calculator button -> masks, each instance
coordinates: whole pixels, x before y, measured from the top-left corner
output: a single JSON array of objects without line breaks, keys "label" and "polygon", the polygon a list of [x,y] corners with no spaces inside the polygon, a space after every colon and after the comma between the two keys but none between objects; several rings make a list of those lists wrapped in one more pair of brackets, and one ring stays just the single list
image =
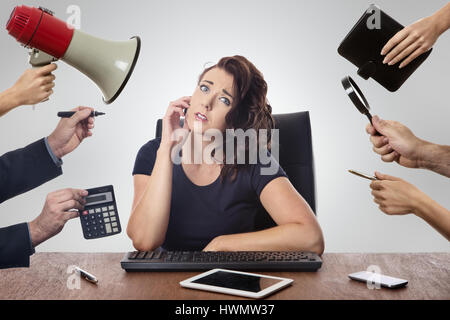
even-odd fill
[{"label": "calculator button", "polygon": [[113,227],[117,227],[117,222],[114,222],[110,225]]},{"label": "calculator button", "polygon": [[96,208],[95,211],[97,213],[101,212],[101,209],[100,208]]},{"label": "calculator button", "polygon": [[114,216],[115,215],[115,211],[110,211],[109,214],[110,216]]},{"label": "calculator button", "polygon": [[94,209],[90,209],[89,212],[91,214],[95,213],[94,212]]},{"label": "calculator button", "polygon": [[111,230],[111,226],[109,223],[105,225],[106,231],[106,233],[111,233],[112,231]]},{"label": "calculator button", "polygon": [[91,220],[95,219],[95,216],[93,215],[89,216],[91,217]]},{"label": "calculator button", "polygon": [[112,221],[116,221],[116,217],[111,217],[110,220]]},{"label": "calculator button", "polygon": [[108,212],[104,212],[103,215],[103,217],[106,217],[104,218],[108,217]]},{"label": "calculator button", "polygon": [[107,208],[110,210],[114,210],[114,206],[112,205]]},{"label": "calculator button", "polygon": [[86,231],[89,232],[90,232],[90,228],[86,228]]},{"label": "calculator button", "polygon": [[88,232],[87,237],[91,238],[93,236],[91,235],[93,234],[89,233]]},{"label": "calculator button", "polygon": [[113,232],[118,232],[118,228],[113,228]]},{"label": "calculator button", "polygon": [[87,209],[86,211],[85,209],[82,213],[82,215],[87,215],[88,213]]},{"label": "calculator button", "polygon": [[88,217],[87,216],[83,216],[82,219],[86,221],[88,220]]},{"label": "calculator button", "polygon": [[105,232],[103,231],[100,232],[101,235],[105,235]]},{"label": "calculator button", "polygon": [[107,223],[111,222],[110,221],[110,218],[104,218],[104,222]]},{"label": "calculator button", "polygon": [[104,226],[102,225],[101,224],[99,228],[101,229],[104,229]]},{"label": "calculator button", "polygon": [[97,218],[100,219],[102,218],[102,214],[97,214]]},{"label": "calculator button", "polygon": [[86,221],[85,226],[89,226],[90,224],[91,223],[87,222]]},{"label": "calculator button", "polygon": [[102,207],[102,211],[104,212],[108,210],[107,207]]},{"label": "calculator button", "polygon": [[96,221],[93,221],[91,222],[93,226],[94,225],[96,224]]}]

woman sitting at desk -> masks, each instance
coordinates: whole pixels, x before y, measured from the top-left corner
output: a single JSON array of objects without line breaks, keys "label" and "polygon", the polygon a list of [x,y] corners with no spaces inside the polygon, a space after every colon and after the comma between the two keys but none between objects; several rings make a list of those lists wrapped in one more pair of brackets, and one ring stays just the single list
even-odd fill
[{"label": "woman sitting at desk", "polygon": [[[270,105],[266,102],[267,85],[262,75],[251,62],[242,56],[224,57],[215,65],[203,71],[192,97],[185,97],[170,103],[163,119],[162,137],[149,141],[138,152],[134,170],[134,198],[131,215],[128,223],[127,232],[137,250],[142,251],[154,250],[160,246],[165,250],[201,251],[308,251],[323,254],[324,242],[321,229],[310,207],[289,181],[284,171],[272,157],[276,164],[275,174],[262,174],[264,166],[258,159],[257,164],[241,164],[236,159],[238,152],[234,152],[234,160],[230,162],[224,149],[208,151],[211,146],[210,132],[219,132],[225,136],[226,129],[258,130],[267,129],[269,133],[274,124]],[[277,225],[265,230],[255,231],[254,221],[261,203]],[[185,134],[179,142],[172,137],[175,130],[180,131],[180,116],[184,115],[186,111],[183,127]],[[176,148],[181,148],[181,163],[177,164],[172,155],[180,154]],[[249,148],[245,147],[246,159],[249,163]],[[200,153],[201,161],[197,160]]]}]

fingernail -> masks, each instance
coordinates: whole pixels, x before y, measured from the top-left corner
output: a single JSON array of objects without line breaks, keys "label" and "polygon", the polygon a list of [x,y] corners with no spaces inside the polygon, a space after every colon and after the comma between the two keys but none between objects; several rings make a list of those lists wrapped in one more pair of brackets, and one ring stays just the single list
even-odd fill
[{"label": "fingernail", "polygon": [[82,191],[82,195],[87,196],[88,195],[88,191],[84,190]]},{"label": "fingernail", "polygon": [[404,66],[405,65],[401,64],[399,65],[399,69],[403,68]]},{"label": "fingernail", "polygon": [[386,64],[387,62],[387,57],[385,57],[383,61],[383,64]]},{"label": "fingernail", "polygon": [[393,60],[389,62],[388,65],[390,66],[394,64]]}]

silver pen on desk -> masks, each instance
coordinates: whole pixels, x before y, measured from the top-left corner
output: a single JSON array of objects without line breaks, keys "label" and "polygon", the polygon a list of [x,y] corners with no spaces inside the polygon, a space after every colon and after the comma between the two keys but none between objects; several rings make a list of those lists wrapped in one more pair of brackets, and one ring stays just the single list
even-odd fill
[{"label": "silver pen on desk", "polygon": [[75,271],[82,277],[86,280],[92,283],[96,284],[98,283],[98,279],[93,275],[85,271],[78,267],[75,267]]}]

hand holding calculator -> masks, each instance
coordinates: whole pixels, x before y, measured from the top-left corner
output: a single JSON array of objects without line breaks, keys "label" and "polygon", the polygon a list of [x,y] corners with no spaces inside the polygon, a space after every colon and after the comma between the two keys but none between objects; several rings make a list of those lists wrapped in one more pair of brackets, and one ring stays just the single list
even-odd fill
[{"label": "hand holding calculator", "polygon": [[80,211],[80,219],[83,231],[84,239],[94,239],[114,235],[121,232],[121,228],[114,193],[113,186],[109,184],[109,186],[87,189],[88,195],[86,198],[86,203],[84,210]]}]

